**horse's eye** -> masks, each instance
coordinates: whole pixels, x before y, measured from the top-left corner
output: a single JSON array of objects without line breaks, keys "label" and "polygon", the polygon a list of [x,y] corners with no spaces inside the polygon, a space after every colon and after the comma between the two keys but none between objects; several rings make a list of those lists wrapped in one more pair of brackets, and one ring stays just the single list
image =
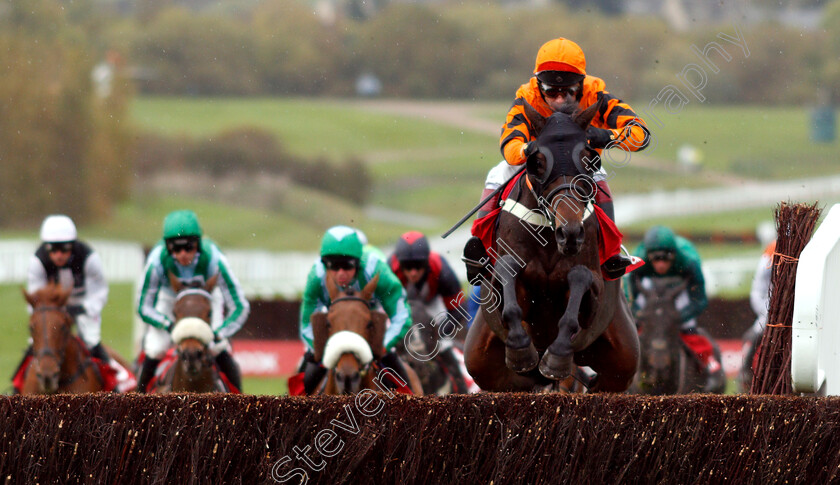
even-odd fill
[{"label": "horse's eye", "polygon": [[373,321],[369,321],[367,324],[367,329],[368,331],[372,331],[374,328],[374,323]]}]

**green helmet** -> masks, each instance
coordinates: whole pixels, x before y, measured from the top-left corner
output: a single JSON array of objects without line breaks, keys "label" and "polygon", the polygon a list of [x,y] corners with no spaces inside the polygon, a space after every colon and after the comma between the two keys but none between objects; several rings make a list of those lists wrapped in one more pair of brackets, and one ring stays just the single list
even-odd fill
[{"label": "green helmet", "polygon": [[196,215],[192,210],[179,210],[168,214],[164,220],[163,227],[163,239],[168,239],[186,237],[191,237],[200,238],[203,234]]},{"label": "green helmet", "polygon": [[655,251],[665,251],[671,253],[676,253],[677,244],[674,232],[669,228],[661,226],[654,226],[647,231],[644,238],[644,247],[648,253]]},{"label": "green helmet", "polygon": [[363,246],[355,229],[345,226],[334,226],[326,231],[321,243],[320,255],[322,258],[328,256],[343,256],[358,259],[362,259],[363,250]]}]

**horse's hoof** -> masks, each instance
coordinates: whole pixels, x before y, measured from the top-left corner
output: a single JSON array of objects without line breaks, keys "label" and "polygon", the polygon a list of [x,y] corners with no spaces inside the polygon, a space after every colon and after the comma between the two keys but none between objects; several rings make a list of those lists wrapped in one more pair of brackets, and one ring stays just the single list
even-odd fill
[{"label": "horse's hoof", "polygon": [[518,349],[507,347],[505,352],[506,360],[506,366],[511,370],[518,373],[531,371],[539,364],[539,356],[532,342],[529,346]]},{"label": "horse's hoof", "polygon": [[555,380],[565,379],[571,375],[574,368],[573,355],[559,356],[546,351],[541,360],[539,366],[540,373],[547,378]]}]

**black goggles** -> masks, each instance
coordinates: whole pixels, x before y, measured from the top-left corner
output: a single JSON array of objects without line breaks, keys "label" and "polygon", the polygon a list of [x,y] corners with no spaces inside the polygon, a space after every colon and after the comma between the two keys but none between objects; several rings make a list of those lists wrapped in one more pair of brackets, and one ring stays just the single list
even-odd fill
[{"label": "black goggles", "polygon": [[198,242],[194,240],[173,240],[171,241],[167,241],[166,245],[168,250],[170,254],[177,254],[183,251],[190,252],[198,249]]},{"label": "black goggles", "polygon": [[417,270],[421,270],[426,268],[428,262],[421,260],[407,260],[405,261],[400,261],[400,266],[404,271]]},{"label": "black goggles", "polygon": [[565,97],[569,96],[576,97],[580,89],[580,85],[563,86],[563,87],[551,85],[543,83],[539,83],[542,93],[546,96],[553,98],[560,96]]},{"label": "black goggles", "polygon": [[55,243],[46,243],[45,248],[48,253],[61,252],[66,253],[72,251],[73,246],[73,242],[57,242]]},{"label": "black goggles", "polygon": [[675,256],[673,252],[669,251],[661,250],[653,251],[648,254],[650,261],[672,261]]},{"label": "black goggles", "polygon": [[329,259],[325,258],[322,261],[325,266],[327,270],[337,271],[338,270],[350,270],[358,268],[358,260],[353,258]]}]

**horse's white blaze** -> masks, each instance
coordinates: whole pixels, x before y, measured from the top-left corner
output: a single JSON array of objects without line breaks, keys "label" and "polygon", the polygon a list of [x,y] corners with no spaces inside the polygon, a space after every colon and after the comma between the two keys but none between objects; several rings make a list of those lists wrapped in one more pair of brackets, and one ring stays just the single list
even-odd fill
[{"label": "horse's white blaze", "polygon": [[200,318],[194,317],[187,317],[178,321],[174,326],[171,336],[173,341],[177,344],[188,338],[193,338],[198,340],[205,345],[209,345],[214,339],[214,334],[209,324]]},{"label": "horse's white blaze", "polygon": [[323,365],[329,369],[335,367],[342,355],[346,353],[353,353],[362,365],[366,365],[373,360],[373,355],[369,344],[362,336],[354,332],[348,331],[340,331],[331,336],[328,340],[325,345],[323,360]]}]

